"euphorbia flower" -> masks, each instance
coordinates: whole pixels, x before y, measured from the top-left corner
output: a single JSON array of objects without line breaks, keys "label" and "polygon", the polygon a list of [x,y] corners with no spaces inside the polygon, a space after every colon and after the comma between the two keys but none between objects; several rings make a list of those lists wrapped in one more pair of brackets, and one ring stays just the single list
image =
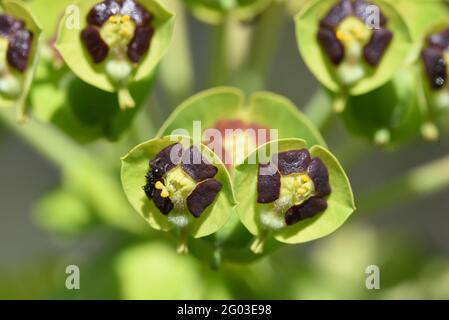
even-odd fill
[{"label": "euphorbia flower", "polygon": [[37,48],[39,41],[40,29],[28,10],[21,4],[15,1],[4,1],[2,4],[3,10],[0,11],[0,107],[8,107],[17,105],[18,111],[18,121],[23,120],[25,116],[25,102],[34,73],[35,66],[37,59]]},{"label": "euphorbia flower", "polygon": [[[284,97],[268,92],[255,93],[246,101],[243,92],[237,89],[228,87],[219,87],[202,92],[187,100],[178,107],[164,124],[158,133],[158,137],[173,134],[180,130],[185,134],[201,141],[207,146],[218,154],[227,167],[232,173],[232,168],[240,163],[253,151],[259,146],[273,139],[295,137],[300,137],[312,144],[326,145],[319,132],[313,125],[297,108],[294,104]],[[193,125],[198,124],[198,129]]]},{"label": "euphorbia flower", "polygon": [[355,209],[353,197],[349,182],[341,166],[332,154],[323,147],[316,145],[309,148],[303,140],[297,139],[283,139],[270,142],[260,147],[246,158],[243,163],[236,167],[234,183],[238,200],[237,211],[242,222],[245,226],[256,238],[251,247],[252,252],[261,253],[265,242],[271,236],[278,241],[286,243],[300,243],[310,241],[324,236],[332,232],[342,225]]},{"label": "euphorbia flower", "polygon": [[[308,149],[301,149],[299,150],[290,150],[277,154],[273,155],[271,162],[263,164],[259,164],[258,183],[258,203],[271,203],[272,207],[261,215],[261,221],[265,227],[277,230],[288,225],[292,225],[300,221],[314,216],[327,208],[327,203],[324,197],[328,196],[331,192],[327,168],[318,156],[312,159]],[[274,173],[270,174],[265,173],[263,169],[270,167]]]},{"label": "euphorbia flower", "polygon": [[319,80],[330,90],[341,95],[359,95],[370,91],[386,83],[401,66],[406,62],[411,44],[411,38],[405,23],[396,10],[386,2],[382,1],[348,0],[330,1],[315,0],[306,5],[296,18],[298,45],[305,62]]},{"label": "euphorbia flower", "polygon": [[129,152],[122,160],[122,182],[126,195],[133,206],[148,222],[155,229],[167,231],[174,229],[180,233],[180,243],[178,250],[183,252],[187,249],[186,242],[189,235],[197,238],[206,236],[216,232],[223,227],[232,213],[235,203],[233,191],[229,175],[220,159],[210,150],[203,145],[193,145],[190,139],[180,136],[168,136],[148,141],[138,146]]},{"label": "euphorbia flower", "polygon": [[81,0],[77,3],[81,12],[81,29],[70,27],[70,13],[66,13],[60,24],[57,46],[65,61],[76,75],[85,81],[101,89],[112,92],[117,91],[119,96],[119,103],[122,108],[133,107],[135,103],[128,90],[130,84],[148,77],[152,74],[168,47],[173,27],[173,15],[166,10],[157,0],[107,0],[103,1]]},{"label": "euphorbia flower", "polygon": [[438,127],[435,124],[441,115],[449,110],[449,88],[448,81],[449,59],[449,29],[447,26],[443,28],[440,27],[425,36],[420,58],[422,67],[421,68],[422,79],[426,101],[428,114],[428,118],[422,129],[423,136],[434,141],[439,137]]},{"label": "euphorbia flower", "polygon": [[341,115],[344,121],[346,128],[353,134],[367,138],[369,141],[385,148],[393,148],[401,144],[406,142],[419,134],[424,118],[424,111],[420,103],[416,89],[418,84],[416,73],[412,68],[399,70],[394,77],[388,82],[382,86],[368,93],[361,95],[348,97],[346,103],[346,107],[344,111]]},{"label": "euphorbia flower", "polygon": [[[214,200],[222,186],[214,177],[218,171],[216,167],[210,164],[202,156],[200,152],[196,147],[192,146],[188,149],[184,150],[181,144],[173,144],[163,149],[154,159],[150,160],[150,168],[146,175],[147,184],[143,187],[148,198],[153,200],[157,208],[165,215],[169,215],[172,211],[181,212],[189,211],[193,217],[198,218],[203,212]],[[184,226],[187,220],[183,221],[178,217],[172,221],[180,227]]]},{"label": "euphorbia flower", "polygon": [[268,7],[272,0],[199,0],[185,0],[187,6],[191,9],[193,14],[199,19],[207,23],[216,24],[222,23],[226,16],[231,15],[243,21],[252,19]]}]

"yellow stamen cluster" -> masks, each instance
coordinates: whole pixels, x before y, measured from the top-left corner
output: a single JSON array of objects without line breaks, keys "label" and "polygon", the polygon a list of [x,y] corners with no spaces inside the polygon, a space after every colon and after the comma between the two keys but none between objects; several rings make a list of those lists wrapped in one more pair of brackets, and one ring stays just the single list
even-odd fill
[{"label": "yellow stamen cluster", "polygon": [[109,20],[110,23],[116,24],[121,23],[125,23],[129,21],[130,21],[131,17],[129,15],[125,15],[121,16],[116,15],[114,16],[110,16],[108,20]]},{"label": "yellow stamen cluster", "polygon": [[344,43],[348,43],[353,41],[357,41],[363,44],[369,39],[371,33],[367,26],[361,21],[354,17],[348,17],[341,23],[337,29],[335,34],[337,39]]},{"label": "yellow stamen cluster", "polygon": [[169,197],[169,193],[164,185],[161,181],[157,181],[155,185],[155,187],[157,190],[161,190],[161,194],[160,194],[162,198],[167,198]]},{"label": "yellow stamen cluster", "polygon": [[310,183],[310,178],[309,176],[305,174],[301,174],[293,181],[293,185],[298,195],[303,196],[307,194],[310,190],[308,183],[309,181]]}]

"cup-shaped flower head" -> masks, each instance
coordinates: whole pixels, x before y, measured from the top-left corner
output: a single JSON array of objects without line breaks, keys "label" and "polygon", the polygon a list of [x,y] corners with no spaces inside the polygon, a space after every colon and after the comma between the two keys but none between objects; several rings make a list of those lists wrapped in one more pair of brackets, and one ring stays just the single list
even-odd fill
[{"label": "cup-shaped flower head", "polygon": [[18,120],[23,120],[26,112],[26,100],[33,76],[35,67],[37,60],[37,49],[39,41],[40,29],[37,23],[27,8],[19,2],[13,1],[3,1],[0,13],[0,107],[8,107],[16,105],[18,110]]},{"label": "cup-shaped flower head", "polygon": [[196,140],[201,141],[218,155],[229,169],[239,164],[253,151],[259,146],[269,141],[280,138],[299,137],[313,144],[326,145],[319,132],[313,125],[298,109],[292,102],[282,96],[267,92],[260,92],[252,94],[247,101],[241,90],[229,87],[218,87],[200,93],[183,102],[173,113],[164,124],[158,133],[158,137],[173,134],[189,135]]},{"label": "cup-shaped flower head", "polygon": [[443,114],[448,113],[449,107],[449,87],[448,83],[449,57],[449,22],[445,24],[435,27],[425,35],[420,56],[420,63],[421,77],[425,99],[424,103],[427,107],[428,115],[428,120],[422,128],[422,132],[424,136],[432,140],[437,139],[439,135],[437,127],[435,124]]},{"label": "cup-shaped flower head", "polygon": [[[341,166],[332,154],[324,148],[316,145],[309,149],[304,141],[299,139],[284,139],[271,142],[262,146],[248,157],[245,162],[236,168],[235,181],[236,192],[238,203],[237,210],[241,220],[248,230],[257,237],[251,249],[258,254],[262,251],[265,240],[270,236],[283,243],[300,243],[310,241],[324,236],[332,232],[342,225],[355,209],[351,188],[348,180]],[[246,199],[241,201],[239,196]]]},{"label": "cup-shaped flower head", "polygon": [[122,182],[126,195],[133,206],[149,223],[153,228],[166,231],[176,228],[181,234],[181,244],[179,249],[182,251],[186,249],[185,245],[186,237],[191,235],[197,238],[206,236],[219,230],[227,221],[233,211],[234,199],[230,178],[224,166],[217,156],[203,145],[193,145],[189,138],[178,136],[171,136],[153,140],[138,146],[122,159]]},{"label": "cup-shaped flower head", "polygon": [[357,96],[351,96],[347,98],[345,111],[341,114],[346,127],[352,134],[361,136],[382,147],[391,149],[419,135],[421,127],[425,117],[425,110],[420,107],[419,96],[416,88],[420,85],[414,69],[408,68],[398,71],[392,79],[382,86],[368,93]]},{"label": "cup-shaped flower head", "polygon": [[57,46],[65,61],[75,74],[86,82],[103,90],[113,92],[118,91],[119,103],[122,108],[133,107],[135,103],[128,90],[130,83],[141,80],[151,75],[168,47],[172,32],[173,24],[173,15],[169,12],[156,0],[107,0],[103,1],[89,0],[81,0],[77,3],[80,13],[79,29],[73,22],[73,13],[68,12],[61,21],[58,35]]},{"label": "cup-shaped flower head", "polygon": [[310,2],[297,16],[296,21],[297,39],[300,51],[307,65],[323,85],[332,91],[343,94],[358,95],[365,93],[387,82],[400,67],[406,62],[411,43],[411,39],[406,24],[393,7],[382,1],[347,0],[331,1],[318,1]]},{"label": "cup-shaped flower head", "polygon": [[199,19],[207,23],[214,24],[218,24],[222,22],[227,15],[232,15],[243,21],[252,19],[268,7],[272,0],[185,0],[187,6],[191,9],[193,14]]}]

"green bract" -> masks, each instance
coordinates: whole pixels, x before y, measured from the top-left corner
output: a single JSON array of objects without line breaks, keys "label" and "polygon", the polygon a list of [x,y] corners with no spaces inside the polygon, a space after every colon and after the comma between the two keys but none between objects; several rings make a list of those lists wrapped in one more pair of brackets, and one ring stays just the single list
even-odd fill
[{"label": "green bract", "polygon": [[[137,210],[152,227],[158,230],[168,231],[177,228],[169,219],[170,214],[165,215],[155,206],[154,202],[149,200],[143,189],[146,182],[146,175],[149,169],[149,160],[153,159],[165,148],[176,143],[181,143],[185,149],[192,145],[191,139],[187,137],[177,136],[169,136],[155,139],[154,139],[139,145],[122,158],[122,168],[121,173],[122,183],[125,193],[135,210]],[[185,236],[188,235],[198,238],[206,236],[216,232],[222,228],[234,211],[233,208],[235,204],[233,190],[229,174],[219,158],[210,150],[202,144],[196,146],[209,163],[214,165],[218,170],[214,178],[220,183],[222,187],[212,204],[207,207],[200,217],[191,219],[186,230],[181,231]],[[182,212],[182,214],[190,215],[190,212]]]},{"label": "green bract", "polygon": [[[132,64],[127,57],[119,63],[118,60],[114,60],[110,52],[105,60],[98,64],[94,64],[81,39],[81,32],[87,25],[86,17],[90,10],[101,1],[97,0],[81,0],[75,3],[79,11],[79,26],[76,24],[77,14],[76,10],[67,10],[60,24],[56,47],[59,50],[70,69],[79,77],[86,82],[102,90],[110,92],[117,92],[119,96],[119,103],[121,108],[132,107],[136,104],[128,91],[129,85],[148,77],[153,73],[168,48],[173,30],[174,20],[174,15],[163,6],[160,1],[154,0],[137,0],[146,10],[154,16],[154,20],[150,23],[154,29],[154,33],[152,36],[149,49],[138,63]],[[133,30],[131,25],[130,29],[124,30],[129,34]],[[102,39],[107,42],[113,40],[107,39]],[[120,80],[116,79],[120,74]],[[121,77],[124,73],[127,76]],[[106,37],[103,33],[101,37]]]},{"label": "green bract", "polygon": [[[305,141],[300,139],[284,139],[273,141],[260,147],[246,159],[244,163],[236,167],[234,183],[238,202],[236,209],[242,222],[249,231],[258,238],[256,244],[263,244],[267,237],[273,236],[278,241],[291,244],[311,241],[325,236],[338,229],[355,210],[355,206],[351,186],[345,173],[336,158],[326,149],[319,145],[315,145],[309,148]],[[282,227],[278,231],[268,230],[263,227],[260,221],[261,215],[269,204],[263,203],[258,203],[258,176],[259,164],[268,162],[271,155],[287,151],[304,149],[308,148],[311,156],[320,158],[328,170],[331,193],[326,198],[328,206],[326,210],[311,218],[300,221],[292,225]]]},{"label": "green bract", "polygon": [[[2,37],[1,46],[1,55],[0,60],[6,65],[1,67],[5,70],[0,78],[2,90],[0,90],[0,107],[9,107],[16,106],[18,121],[23,121],[26,115],[27,109],[26,101],[33,78],[35,69],[38,59],[38,48],[40,40],[41,29],[39,25],[28,9],[20,2],[11,0],[1,1],[0,13],[12,16],[14,18],[24,22],[24,28],[32,33],[31,47],[30,49],[26,68],[22,73],[7,67],[6,52],[8,43],[6,39]],[[5,92],[13,90],[15,94],[6,94]]]},{"label": "green bract", "polygon": [[[297,137],[305,140],[311,145],[319,144],[325,146],[325,143],[319,132],[313,125],[297,108],[291,101],[284,97],[270,92],[260,92],[252,94],[247,101],[243,92],[239,89],[228,87],[218,87],[200,93],[183,102],[171,115],[158,132],[159,137],[172,134],[181,129],[185,135],[189,135],[204,141],[203,132],[196,132],[193,127],[194,122],[199,123],[202,131],[212,128],[216,128],[232,130],[244,129],[272,129],[277,130],[277,137],[270,137],[274,139]],[[246,149],[248,154],[257,147],[257,143],[252,144]],[[248,146],[240,145],[236,142],[229,147],[243,149]]]},{"label": "green bract", "polygon": [[421,42],[423,34],[433,25],[437,22],[446,19],[449,13],[449,10],[444,1],[433,1],[411,0],[387,0],[391,5],[395,7],[398,12],[404,17],[414,41]]},{"label": "green bract", "polygon": [[75,0],[60,0],[56,1],[40,0],[33,0],[29,2],[30,11],[31,10],[38,21],[42,28],[43,38],[48,39],[55,36],[57,31],[57,27],[60,20],[64,14],[66,8],[71,4],[75,2]]},{"label": "green bract", "polygon": [[393,147],[419,134],[425,111],[420,107],[417,92],[418,83],[413,70],[402,70],[394,76],[394,78],[382,86],[364,95],[348,97],[346,108],[342,115],[346,126],[352,133],[363,136],[375,143],[387,147]]},{"label": "green bract", "polygon": [[35,78],[30,96],[34,114],[40,120],[52,123],[72,138],[81,143],[87,143],[103,137],[115,142],[129,126],[148,95],[154,78],[145,79],[130,85],[129,89],[136,102],[136,108],[121,111],[115,93],[106,92],[88,84],[78,78],[65,66],[56,66],[52,57],[43,57],[38,65]]},{"label": "green bract", "polygon": [[307,4],[299,14],[295,17],[296,27],[296,33],[299,50],[306,64],[316,77],[325,87],[334,92],[344,95],[360,95],[368,92],[384,84],[391,79],[397,70],[406,63],[411,47],[411,38],[406,24],[403,19],[393,7],[383,1],[370,1],[370,3],[377,5],[388,20],[385,27],[394,34],[379,64],[375,67],[368,66],[365,61],[359,62],[366,72],[363,77],[351,84],[343,85],[337,74],[337,69],[330,61],[328,57],[321,47],[317,39],[317,35],[320,21],[327,13],[339,1],[327,1],[315,0]]},{"label": "green bract", "polygon": [[242,20],[250,20],[263,11],[273,0],[185,0],[186,4],[190,7],[194,15],[199,19],[207,23],[214,24],[220,24],[228,14],[233,15]]}]

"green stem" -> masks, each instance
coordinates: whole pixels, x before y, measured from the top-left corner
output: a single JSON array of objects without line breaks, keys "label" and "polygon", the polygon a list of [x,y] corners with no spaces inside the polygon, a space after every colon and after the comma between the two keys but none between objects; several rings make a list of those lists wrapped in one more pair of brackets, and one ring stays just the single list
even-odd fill
[{"label": "green stem", "polygon": [[266,85],[266,81],[272,65],[273,58],[276,52],[277,45],[280,40],[280,35],[283,29],[285,20],[285,14],[284,5],[280,3],[275,2],[260,16],[252,33],[251,45],[250,50],[246,53],[246,58],[239,74],[237,81],[238,86],[242,88],[249,94],[252,92],[264,89]]},{"label": "green stem", "polygon": [[304,108],[306,116],[314,123],[317,128],[321,131],[326,128],[332,118],[333,114],[332,104],[330,98],[323,88],[318,88],[307,104]]},{"label": "green stem", "polygon": [[285,21],[284,5],[280,3],[274,2],[262,15],[254,31],[253,36],[251,50],[250,54],[248,56],[250,69],[258,72],[259,74],[265,81],[272,65],[272,61],[278,47]]},{"label": "green stem", "polygon": [[171,108],[175,107],[186,98],[191,95],[195,83],[188,27],[185,9],[178,0],[166,0],[167,4],[172,11],[176,13],[176,22],[170,48],[160,66],[160,80],[169,104]]},{"label": "green stem", "polygon": [[361,197],[358,206],[358,210],[362,216],[376,212],[386,207],[398,204],[408,200],[416,200],[430,194],[438,192],[449,187],[449,155],[437,160],[436,160],[412,170],[408,174],[394,179],[372,190],[367,194]]},{"label": "green stem", "polygon": [[125,110],[129,108],[134,108],[135,106],[135,102],[128,89],[128,88],[123,87],[118,89],[118,95],[119,105],[122,110]]},{"label": "green stem", "polygon": [[229,80],[229,54],[228,49],[229,29],[231,22],[230,18],[228,16],[221,25],[215,26],[212,35],[212,48],[210,65],[209,70],[210,71],[209,78],[210,87],[211,86],[227,85]]},{"label": "green stem", "polygon": [[80,186],[79,190],[100,216],[104,222],[119,229],[138,234],[148,231],[138,217],[134,214],[125,198],[121,187],[114,173],[105,168],[90,154],[51,126],[45,125],[31,119],[24,125],[16,125],[14,113],[9,110],[2,110],[0,113],[0,120],[25,141],[27,142],[57,166],[63,170],[64,178],[71,183]]}]

